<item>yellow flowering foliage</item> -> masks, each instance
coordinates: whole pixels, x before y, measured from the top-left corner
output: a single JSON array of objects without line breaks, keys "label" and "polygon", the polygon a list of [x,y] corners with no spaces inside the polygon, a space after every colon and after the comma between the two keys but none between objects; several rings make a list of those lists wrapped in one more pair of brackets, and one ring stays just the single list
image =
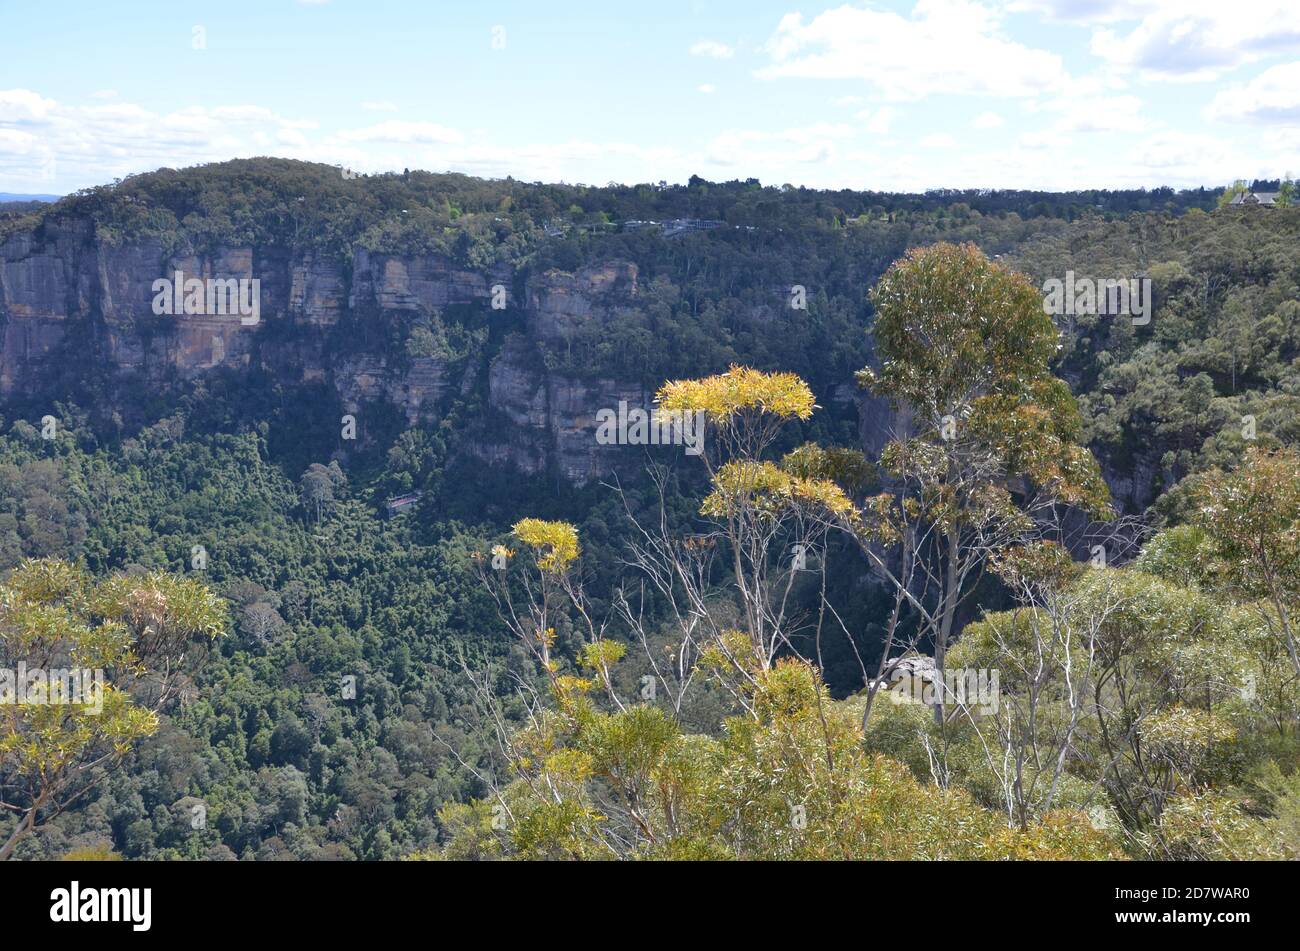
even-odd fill
[{"label": "yellow flowering foliage", "polygon": [[830,514],[852,520],[856,518],[856,509],[842,488],[830,480],[801,478],[768,461],[735,460],[727,463],[715,474],[712,490],[702,503],[701,514],[716,518],[731,518],[746,509],[774,516],[798,504],[805,504]]},{"label": "yellow flowering foliage", "polygon": [[60,856],[59,861],[87,862],[92,861],[103,861],[107,862],[122,861],[122,856],[113,850],[111,842],[101,842],[96,844],[75,848]]},{"label": "yellow flowering foliage", "polygon": [[1052,815],[1023,832],[1007,828],[1004,815],[978,805],[964,789],[944,789],[919,781],[900,761],[864,750],[857,707],[832,701],[815,668],[800,660],[784,659],[759,676],[754,695],[755,716],[728,719],[715,784],[708,792],[712,818],[728,835],[739,857],[770,859],[990,859],[1029,857],[1049,859],[1121,857],[1111,839],[1091,828],[1086,815],[1073,812]]},{"label": "yellow flowering foliage", "polygon": [[159,570],[139,576],[118,575],[107,579],[95,587],[90,602],[91,611],[100,616],[118,619],[127,624],[137,635],[149,629],[156,636],[166,631],[184,632],[186,636],[198,636],[210,639],[218,638],[226,628],[225,601],[201,582],[190,576],[180,576]]},{"label": "yellow flowering foliage", "polygon": [[99,750],[111,750],[117,756],[124,756],[138,741],[156,733],[160,720],[154,712],[134,704],[128,693],[106,684],[102,692],[102,710],[96,713],[89,706],[80,704],[25,704],[9,708],[16,711],[0,731],[0,759],[11,767],[14,775],[35,779],[58,775],[74,766],[87,755]]},{"label": "yellow flowering foliage", "polygon": [[585,782],[593,773],[593,757],[583,750],[564,748],[558,750],[546,759],[544,766],[544,772],[554,777],[560,777],[572,783]]},{"label": "yellow flowering foliage", "polygon": [[746,633],[736,629],[726,629],[715,639],[707,643],[701,651],[697,665],[701,670],[717,676],[725,676],[731,673],[733,661],[745,671],[755,672],[761,669],[760,659],[755,652],[752,640]]},{"label": "yellow flowering foliage", "polygon": [[546,710],[513,735],[511,744],[514,755],[513,768],[527,772],[539,768],[562,744],[569,719],[559,710]]},{"label": "yellow flowering foliage", "polygon": [[792,475],[806,480],[826,480],[836,483],[852,495],[860,491],[875,480],[875,468],[860,451],[836,447],[823,447],[813,443],[808,443],[786,454],[780,464],[781,468]]},{"label": "yellow flowering foliage", "polygon": [[578,661],[580,666],[588,670],[600,671],[610,668],[625,656],[628,647],[625,643],[606,638],[602,638],[584,645],[579,652]]},{"label": "yellow flowering foliage", "polygon": [[[196,580],[155,572],[141,576],[116,576],[97,583],[81,568],[60,559],[30,559],[20,564],[0,586],[0,667],[14,669],[22,661],[30,669],[44,669],[53,685],[56,671],[78,671],[77,682],[60,677],[55,702],[9,703],[0,719],[0,772],[10,790],[5,799],[34,801],[48,797],[46,808],[52,809],[83,791],[91,777],[83,766],[94,759],[111,766],[159,728],[159,715],[141,703],[131,690],[141,677],[158,675],[164,666],[172,670],[191,639],[210,640],[222,634],[226,620],[225,602]],[[69,685],[81,691],[66,696]]]},{"label": "yellow flowering foliage", "polygon": [[[1123,857],[1111,836],[1092,828],[1086,816],[1076,811],[1054,811],[1024,830],[1008,829],[1004,814],[978,805],[964,789],[942,789],[920,780],[899,760],[863,749],[858,706],[832,700],[815,667],[790,657],[755,675],[749,685],[753,713],[729,718],[720,737],[689,733],[662,707],[642,705],[605,713],[585,702],[547,714],[515,738],[515,749],[526,752],[515,765],[524,772],[501,793],[510,815],[493,824],[492,813],[502,811],[493,800],[446,812],[445,824],[451,834],[444,857],[720,859],[1098,859]],[[736,631],[732,648],[742,652],[748,639]]]},{"label": "yellow flowering foliage", "polygon": [[695,380],[668,381],[659,390],[655,398],[662,410],[683,412],[704,411],[714,423],[725,423],[735,414],[753,411],[769,413],[784,419],[808,419],[816,407],[811,389],[797,374],[786,372],[769,373],[734,365],[726,373]]},{"label": "yellow flowering foliage", "polygon": [[1089,816],[1079,810],[1057,809],[1047,813],[1024,830],[1000,826],[981,843],[978,858],[1020,860],[1121,860],[1127,858],[1118,842],[1111,836],[1095,828]]},{"label": "yellow flowering foliage", "polygon": [[856,509],[843,490],[836,483],[826,480],[813,480],[794,478],[790,488],[790,496],[800,502],[810,504],[830,514],[855,522],[859,517]]},{"label": "yellow flowering foliage", "polygon": [[468,803],[447,802],[437,811],[440,824],[447,834],[447,842],[443,849],[433,847],[415,850],[403,857],[403,861],[445,861],[498,860],[506,857],[504,837],[496,827],[499,823],[498,814],[502,806],[494,800],[475,800]]},{"label": "yellow flowering foliage", "polygon": [[580,550],[577,529],[571,523],[560,521],[549,521],[533,518],[526,518],[513,525],[512,533],[535,552],[539,569],[548,574],[561,574],[578,557]]},{"label": "yellow flowering foliage", "polygon": [[723,518],[734,516],[748,503],[756,498],[773,496],[788,487],[791,477],[771,462],[755,462],[747,460],[727,462],[716,474],[713,483],[713,489],[701,504],[701,513],[710,517]]},{"label": "yellow flowering foliage", "polygon": [[577,677],[572,675],[560,675],[556,677],[553,689],[560,699],[566,699],[582,695],[590,691],[595,685],[594,681],[588,678]]}]

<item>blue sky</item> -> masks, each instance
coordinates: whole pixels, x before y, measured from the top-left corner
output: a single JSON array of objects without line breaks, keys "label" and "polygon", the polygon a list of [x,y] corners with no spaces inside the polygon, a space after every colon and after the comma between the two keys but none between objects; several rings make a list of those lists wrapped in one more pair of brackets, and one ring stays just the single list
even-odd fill
[{"label": "blue sky", "polygon": [[998,187],[1051,188],[1219,185],[1237,177],[1277,177],[1300,168],[1300,4],[1292,0],[1134,0],[898,0],[845,4],[788,0],[725,2],[399,2],[395,0],[20,3],[0,0],[0,191],[60,193],[154,168],[257,155],[277,155],[343,164],[361,171],[415,168],[589,183],[756,177],[767,183],[859,188]]}]

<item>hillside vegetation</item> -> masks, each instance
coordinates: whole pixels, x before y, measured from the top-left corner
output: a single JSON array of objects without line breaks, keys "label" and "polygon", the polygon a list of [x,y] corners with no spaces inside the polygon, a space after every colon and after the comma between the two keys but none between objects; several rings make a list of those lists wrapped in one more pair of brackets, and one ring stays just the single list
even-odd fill
[{"label": "hillside vegetation", "polygon": [[[441,255],[473,273],[508,264],[520,287],[533,275],[628,261],[640,272],[636,309],[537,344],[537,363],[568,380],[634,382],[712,420],[705,457],[630,447],[617,476],[575,485],[550,471],[525,474],[476,452],[501,423],[487,407],[488,368],[529,328],[518,312],[493,325],[486,307],[455,305],[424,321],[354,312],[332,341],[334,365],[373,345],[395,360],[437,352],[480,367],[417,423],[379,401],[362,445],[339,452],[336,397],[266,366],[214,370],[161,387],[104,381],[104,368],[73,360],[0,406],[0,665],[19,657],[21,611],[56,611],[71,594],[21,582],[64,561],[85,569],[80,586],[185,576],[221,599],[223,636],[198,640],[186,678],[118,765],[15,845],[14,858],[48,858],[107,845],[125,858],[390,859],[409,857],[1032,857],[1283,858],[1300,852],[1300,671],[1293,631],[1300,609],[1300,208],[1222,208],[1211,191],[857,193],[712,182],[596,188],[412,172],[347,180],[331,166],[260,159],[145,175],[0,217],[0,240],[81,226],[97,248],[157,239],[165,254],[248,245],[259,253],[318,254],[349,268],[355,251]],[[998,712],[890,700],[880,660],[905,657],[1000,674]],[[1040,287],[1066,274],[1151,278],[1156,302],[1149,325],[1102,316],[1046,317]],[[960,272],[999,291],[987,309],[929,308],[898,268],[913,248],[933,248],[931,289]],[[0,733],[1,841],[32,805],[13,740]],[[908,408],[914,428],[868,445],[863,430],[892,404]],[[726,226],[675,237],[624,222],[712,219]],[[77,630],[118,617],[128,639],[134,616],[76,610]],[[772,313],[795,284],[807,289],[807,310]],[[958,339],[965,359],[946,368],[927,360]],[[384,500],[414,491],[421,501],[395,516]]]}]

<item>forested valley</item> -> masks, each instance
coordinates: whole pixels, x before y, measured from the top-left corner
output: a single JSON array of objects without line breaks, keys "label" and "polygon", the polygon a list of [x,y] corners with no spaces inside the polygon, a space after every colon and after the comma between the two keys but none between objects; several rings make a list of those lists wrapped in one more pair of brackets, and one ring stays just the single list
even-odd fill
[{"label": "forested valley", "polygon": [[[0,857],[244,860],[558,858],[1033,858],[1284,859],[1300,855],[1300,209],[1222,206],[1218,191],[864,193],[729,182],[593,187],[422,173],[348,177],[332,166],[262,158],[136,176],[44,205],[0,206],[0,667],[37,655],[110,672],[103,712],[10,706],[0,712]],[[261,279],[262,317],[197,353],[177,317],[149,314],[148,281],[184,269]],[[1044,313],[1043,283],[1068,274],[1150,281],[1151,316]],[[597,415],[623,401],[705,419],[704,447],[596,444]],[[945,696],[946,670],[978,672],[992,696]]]}]

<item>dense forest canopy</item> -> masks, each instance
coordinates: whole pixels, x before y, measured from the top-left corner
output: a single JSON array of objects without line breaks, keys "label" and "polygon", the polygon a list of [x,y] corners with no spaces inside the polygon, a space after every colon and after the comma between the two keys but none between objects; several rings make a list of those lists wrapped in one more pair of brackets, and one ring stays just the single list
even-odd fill
[{"label": "dense forest canopy", "polygon": [[[194,577],[220,596],[228,619],[178,694],[119,767],[16,846],[15,857],[40,858],[105,847],[127,858],[657,857],[966,856],[1294,857],[1300,847],[1300,745],[1294,641],[1297,598],[1295,452],[1300,433],[1300,209],[1217,206],[1221,190],[832,192],[747,181],[595,186],[532,183],[423,172],[348,177],[332,166],[259,158],[137,176],[38,207],[0,207],[0,244],[80,230],[89,248],[155,243],[164,257],[246,246],[267,257],[327,256],[349,275],[357,252],[444,258],[473,273],[506,266],[519,299],[534,276],[626,262],[638,270],[637,306],[535,343],[527,358],[552,379],[625,382],[656,392],[668,381],[717,380],[733,366],[797,377],[810,411],[785,413],[757,451],[705,463],[677,451],[647,459],[633,448],[618,475],[574,485],[553,467],[528,474],[474,452],[508,425],[489,404],[492,366],[530,334],[529,314],[454,303],[427,315],[350,312],[328,340],[335,366],[369,346],[394,364],[435,355],[465,372],[417,422],[380,398],[366,405],[366,440],[341,448],[339,394],[257,363],[156,382],[68,359],[0,403],[0,573],[56,559],[80,565],[88,579]],[[925,456],[951,443],[920,426],[917,444],[867,444],[864,420],[917,397],[906,385],[860,389],[855,373],[910,358],[902,331],[876,339],[891,263],[940,244],[972,248],[1022,307],[1048,279],[1066,274],[1149,278],[1155,302],[1149,325],[1089,314],[1022,321],[1041,343],[999,392],[1027,428],[975,441],[999,476],[945,484],[954,493],[1067,470],[1088,488],[1066,498],[1081,511],[1104,484],[1128,546],[1117,563],[1078,574],[1027,543],[1011,510],[1031,508],[1017,492],[995,514],[1021,535],[980,521],[984,549],[956,603],[929,616],[872,568],[926,565],[927,553],[896,544],[885,515],[910,484],[929,524],[947,524],[923,489],[937,479]],[[756,514],[721,545],[764,539],[766,563],[787,566],[795,527],[820,539],[810,575],[791,573],[788,632],[760,658],[743,654],[726,632],[756,632],[740,582],[764,566],[716,559],[701,567],[702,601],[719,633],[689,698],[674,707],[639,691],[674,638],[674,598],[653,591],[629,613],[629,552],[652,521],[690,539],[736,519],[736,489]],[[891,653],[933,654],[941,615],[950,664],[1002,671],[1004,743],[1036,766],[1013,777],[989,768],[981,750],[993,721],[935,719],[925,705],[872,702],[871,675]],[[1083,710],[1058,678],[1026,675],[1037,647],[1058,674],[1077,654],[1044,633],[1081,625],[1095,634],[1089,669],[1125,699]],[[500,605],[547,593],[546,657],[503,619]],[[571,525],[578,555],[553,562],[557,539],[536,526]],[[635,224],[679,219],[719,225],[681,235]],[[676,800],[648,800],[649,776],[673,775]],[[763,401],[710,405],[718,421],[742,417]],[[539,802],[534,786],[548,769],[565,794]],[[869,538],[844,519],[848,508],[879,520]],[[505,577],[484,568],[496,545],[511,555]],[[780,310],[794,285],[806,290],[807,308]],[[964,840],[927,832],[947,822],[972,830]],[[266,339],[293,338],[294,326],[267,320]],[[989,411],[981,389],[957,424]],[[727,823],[732,809],[751,809],[743,836]],[[895,820],[909,832],[883,847],[880,832]],[[396,514],[385,501],[417,492],[418,503]],[[9,797],[11,760],[1,759],[0,800]],[[1253,506],[1276,518],[1240,531]],[[634,753],[645,775],[620,788]],[[782,776],[756,799],[752,782]],[[836,839],[834,814],[857,838]],[[1057,455],[1034,455],[1049,435]]]}]

